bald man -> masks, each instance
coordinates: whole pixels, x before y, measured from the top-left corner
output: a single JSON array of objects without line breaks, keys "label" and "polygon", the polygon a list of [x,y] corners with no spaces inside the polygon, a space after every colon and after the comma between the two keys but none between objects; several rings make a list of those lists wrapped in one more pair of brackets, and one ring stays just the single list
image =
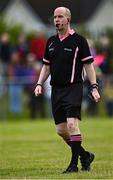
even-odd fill
[{"label": "bald man", "polygon": [[91,167],[90,166],[94,159],[94,154],[84,150],[84,149],[81,145],[82,139],[80,130],[79,125],[81,118],[81,106],[83,91],[83,68],[85,68],[88,78],[91,84],[91,94],[94,99],[97,103],[100,97],[98,90],[98,85],[96,81],[96,77],[95,72],[93,65],[93,58],[90,53],[88,44],[85,38],[76,33],[70,26],[71,17],[71,13],[69,9],[65,7],[57,7],[54,12],[54,23],[57,33],[53,36],[48,39],[43,60],[43,65],[35,90],[35,96],[42,94],[43,85],[49,75],[51,75],[51,79],[50,83],[52,87],[52,93],[51,97],[52,105],[52,110],[57,132],[70,147],[72,153],[71,160],[67,168],[64,173],[78,172],[78,159],[80,155],[81,166],[82,165],[81,170],[85,171],[89,171]]}]

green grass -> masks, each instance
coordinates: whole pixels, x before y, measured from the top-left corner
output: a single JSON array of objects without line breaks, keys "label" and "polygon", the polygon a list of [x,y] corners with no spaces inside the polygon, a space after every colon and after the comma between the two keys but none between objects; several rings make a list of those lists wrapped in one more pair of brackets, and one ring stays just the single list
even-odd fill
[{"label": "green grass", "polygon": [[81,172],[65,175],[62,172],[68,164],[70,159],[70,148],[62,141],[60,137],[57,136],[55,132],[55,128],[54,124],[52,120],[33,121],[15,122],[8,122],[0,123],[0,179],[113,179],[113,120],[109,119],[101,119],[93,119],[83,120],[81,123],[81,130],[83,134],[84,143],[83,144],[85,148],[95,153],[96,157],[93,163],[91,172]]}]

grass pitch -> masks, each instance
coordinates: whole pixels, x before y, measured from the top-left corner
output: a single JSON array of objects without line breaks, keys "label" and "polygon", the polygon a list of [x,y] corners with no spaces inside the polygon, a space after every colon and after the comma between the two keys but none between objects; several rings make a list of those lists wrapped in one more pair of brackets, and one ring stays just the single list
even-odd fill
[{"label": "grass pitch", "polygon": [[[83,136],[83,143],[84,147],[90,151],[95,153],[96,158],[92,165],[92,169],[91,172],[82,172],[80,171],[77,173],[63,175],[62,172],[67,166],[69,162],[70,158],[70,149],[61,139],[61,138],[56,135],[55,130],[54,122],[51,120],[44,120],[17,122],[12,122],[0,123],[0,179],[113,179],[113,119],[103,119],[97,118],[99,119],[90,119],[86,120],[86,119],[81,122],[81,129]],[[80,163],[79,168],[80,170]]]}]

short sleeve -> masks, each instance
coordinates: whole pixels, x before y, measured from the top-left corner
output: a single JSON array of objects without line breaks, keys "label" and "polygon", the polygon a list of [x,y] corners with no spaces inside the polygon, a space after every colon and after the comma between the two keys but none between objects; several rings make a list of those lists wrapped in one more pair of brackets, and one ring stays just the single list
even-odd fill
[{"label": "short sleeve", "polygon": [[49,41],[48,39],[46,46],[43,59],[43,64],[48,65],[50,65],[49,54],[48,48],[49,42]]},{"label": "short sleeve", "polygon": [[81,39],[80,50],[80,57],[83,64],[88,64],[93,62],[94,61],[93,57],[90,52],[90,49],[88,43],[86,39],[82,37]]}]

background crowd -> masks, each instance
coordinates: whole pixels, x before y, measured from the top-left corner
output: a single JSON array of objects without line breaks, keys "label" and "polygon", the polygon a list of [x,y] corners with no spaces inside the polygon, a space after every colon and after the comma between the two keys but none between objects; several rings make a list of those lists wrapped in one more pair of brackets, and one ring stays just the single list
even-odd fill
[{"label": "background crowd", "polygon": [[[19,32],[16,37],[16,41],[14,43],[12,40],[12,35],[7,32],[2,32],[0,35],[0,98],[1,102],[0,109],[0,119],[6,119],[10,117],[18,118],[23,117],[28,117],[31,119],[38,119],[39,117],[44,118],[48,118],[52,116],[51,111],[50,101],[51,93],[51,88],[49,84],[50,76],[43,87],[44,94],[38,97],[35,97],[34,92],[35,85],[37,81],[42,65],[42,61],[45,47],[48,36],[46,33],[40,32],[35,32],[31,37],[27,36],[24,32]],[[88,96],[89,90],[90,85],[86,76],[84,82],[84,93],[82,107],[84,115],[85,114],[93,116],[100,115],[106,115],[112,118],[113,114],[113,43],[111,37],[113,34],[112,30],[107,33],[102,34],[97,37],[93,38],[89,35],[87,35],[87,40],[89,44],[91,52],[94,58],[94,63],[97,75],[99,86],[99,90],[102,97],[100,103],[97,104],[91,100]]]}]

